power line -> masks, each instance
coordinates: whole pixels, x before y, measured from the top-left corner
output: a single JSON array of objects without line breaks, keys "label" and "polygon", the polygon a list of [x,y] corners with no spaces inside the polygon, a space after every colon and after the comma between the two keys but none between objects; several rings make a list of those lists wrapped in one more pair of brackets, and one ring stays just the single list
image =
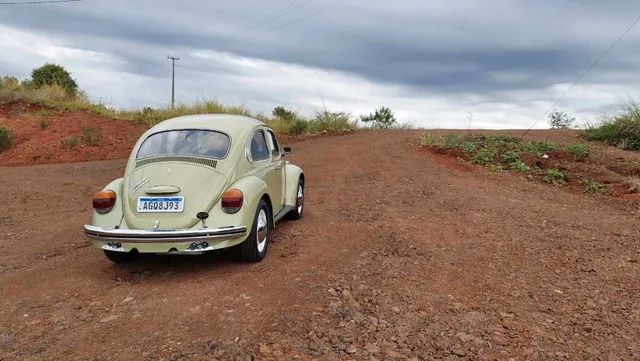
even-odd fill
[{"label": "power line", "polygon": [[[548,108],[543,117],[545,117],[567,96],[586,76],[590,71],[594,69],[623,38],[640,22],[640,15],[607,49],[586,69],[566,91],[552,103],[552,105]],[[528,128],[524,134],[525,135],[542,119],[538,119],[529,129]]]},{"label": "power line", "polygon": [[268,15],[264,18],[265,21],[269,21],[276,18],[281,16],[286,13],[301,7],[305,5],[307,3],[311,1],[312,0],[297,0],[293,2]]},{"label": "power line", "polygon": [[302,16],[293,19],[278,26],[269,29],[266,31],[272,31],[279,30],[297,22],[298,22],[308,17],[325,11],[332,7],[337,6],[346,1],[347,0],[339,0],[339,1],[332,3],[326,5],[326,6],[318,8],[317,9],[302,15]]},{"label": "power line", "polygon": [[11,2],[0,2],[0,5],[27,5],[46,4],[69,3],[74,2],[80,2],[85,0],[33,0],[33,1]]}]

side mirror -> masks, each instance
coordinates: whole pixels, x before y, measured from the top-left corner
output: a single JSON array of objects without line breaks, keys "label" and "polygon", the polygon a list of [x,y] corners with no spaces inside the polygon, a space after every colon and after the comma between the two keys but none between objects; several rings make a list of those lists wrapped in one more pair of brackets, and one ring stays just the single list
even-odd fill
[{"label": "side mirror", "polygon": [[292,153],[292,151],[291,147],[283,147],[283,155],[288,155]]}]

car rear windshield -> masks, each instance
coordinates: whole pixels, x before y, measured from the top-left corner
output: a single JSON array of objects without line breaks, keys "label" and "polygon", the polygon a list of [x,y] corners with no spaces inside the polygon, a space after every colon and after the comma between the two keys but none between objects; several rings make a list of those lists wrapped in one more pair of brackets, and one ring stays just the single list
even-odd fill
[{"label": "car rear windshield", "polygon": [[174,155],[198,156],[212,158],[222,159],[227,155],[230,143],[230,138],[225,134],[217,131],[201,130],[173,130],[153,134],[147,137],[140,147],[137,154],[137,159],[159,156]]}]

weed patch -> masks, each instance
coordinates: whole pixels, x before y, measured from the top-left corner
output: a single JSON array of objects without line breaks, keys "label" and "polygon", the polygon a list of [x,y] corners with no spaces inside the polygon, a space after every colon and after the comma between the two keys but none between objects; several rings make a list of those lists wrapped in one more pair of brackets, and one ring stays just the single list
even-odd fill
[{"label": "weed patch", "polygon": [[10,129],[4,127],[0,127],[0,152],[5,151],[9,149],[13,146],[15,141],[15,137],[13,133]]}]

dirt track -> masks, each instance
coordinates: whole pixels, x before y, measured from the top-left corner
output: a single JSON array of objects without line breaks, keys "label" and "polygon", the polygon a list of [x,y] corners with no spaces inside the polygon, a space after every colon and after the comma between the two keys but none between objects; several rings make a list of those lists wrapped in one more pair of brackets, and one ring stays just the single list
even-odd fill
[{"label": "dirt track", "polygon": [[89,218],[89,197],[109,180],[121,176],[124,161],[110,161],[0,169],[0,360],[29,359],[137,360],[264,359],[380,360],[385,359],[640,359],[640,221],[635,214],[606,203],[606,199],[575,194],[507,174],[491,176],[483,170],[415,150],[407,140],[417,133],[399,132],[365,132],[297,143],[292,159],[306,170],[308,188],[306,216],[302,221],[280,223],[267,259],[259,264],[240,264],[224,254],[199,257],[148,257],[130,266],[113,265],[83,239],[81,227]]}]

